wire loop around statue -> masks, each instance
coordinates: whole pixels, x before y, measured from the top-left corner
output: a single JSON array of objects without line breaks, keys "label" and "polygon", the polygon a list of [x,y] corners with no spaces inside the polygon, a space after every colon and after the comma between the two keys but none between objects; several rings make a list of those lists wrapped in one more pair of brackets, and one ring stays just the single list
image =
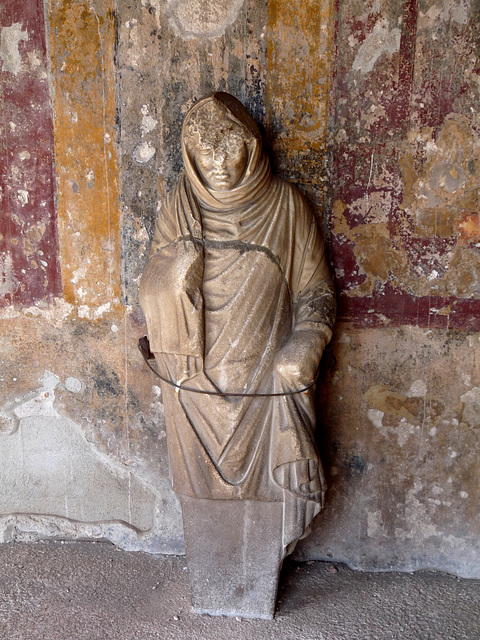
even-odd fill
[{"label": "wire loop around statue", "polygon": [[161,375],[153,366],[149,361],[155,359],[155,355],[151,352],[147,335],[138,340],[138,347],[147,365],[154,374],[164,382],[172,386],[178,391],[187,391],[207,395],[229,397],[277,397],[294,395],[306,392],[315,385],[318,380],[320,372],[320,365],[318,368],[313,381],[308,385],[300,389],[278,393],[250,393],[230,392],[212,391],[202,390],[176,383]]}]

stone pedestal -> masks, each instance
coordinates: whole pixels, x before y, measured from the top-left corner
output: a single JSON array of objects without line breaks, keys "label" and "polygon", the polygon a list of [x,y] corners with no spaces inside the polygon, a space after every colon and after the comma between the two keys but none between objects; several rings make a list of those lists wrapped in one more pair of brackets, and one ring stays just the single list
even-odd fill
[{"label": "stone pedestal", "polygon": [[280,570],[285,553],[282,542],[283,524],[283,504],[279,502],[263,502],[252,500],[206,500],[180,496],[183,515],[187,560],[190,579],[192,601],[194,612],[215,615],[239,616],[249,618],[272,619],[274,615]]}]

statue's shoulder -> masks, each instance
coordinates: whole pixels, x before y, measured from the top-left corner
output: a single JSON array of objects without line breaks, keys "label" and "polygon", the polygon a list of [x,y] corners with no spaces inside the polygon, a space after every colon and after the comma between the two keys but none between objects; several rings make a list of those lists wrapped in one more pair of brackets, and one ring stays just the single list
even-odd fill
[{"label": "statue's shoulder", "polygon": [[294,184],[277,176],[274,176],[275,184],[275,188],[284,202],[286,207],[291,211],[289,212],[298,219],[304,219],[305,221],[309,221],[313,219],[313,214],[306,198]]}]

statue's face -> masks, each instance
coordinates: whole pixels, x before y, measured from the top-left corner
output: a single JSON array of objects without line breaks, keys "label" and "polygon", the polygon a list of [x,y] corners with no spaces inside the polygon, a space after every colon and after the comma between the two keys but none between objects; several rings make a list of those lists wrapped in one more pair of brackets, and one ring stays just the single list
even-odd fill
[{"label": "statue's face", "polygon": [[229,138],[228,136],[218,144],[212,146],[208,145],[194,144],[193,149],[193,158],[199,173],[206,185],[212,189],[219,191],[226,191],[231,189],[239,183],[245,172],[248,161],[248,151],[245,142],[238,140],[238,136]]}]

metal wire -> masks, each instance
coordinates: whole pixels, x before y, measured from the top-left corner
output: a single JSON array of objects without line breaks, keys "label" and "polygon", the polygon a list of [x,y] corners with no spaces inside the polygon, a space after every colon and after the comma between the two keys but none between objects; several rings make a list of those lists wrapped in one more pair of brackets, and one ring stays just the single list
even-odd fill
[{"label": "metal wire", "polygon": [[152,354],[149,348],[148,338],[145,336],[139,339],[138,347],[147,365],[153,373],[163,381],[177,389],[205,395],[221,396],[226,397],[276,397],[289,396],[305,392],[315,385],[318,380],[320,369],[319,365],[314,380],[308,385],[300,389],[278,393],[241,393],[213,391],[202,390],[178,384],[164,377],[150,364],[149,360],[154,359],[154,354]]}]

